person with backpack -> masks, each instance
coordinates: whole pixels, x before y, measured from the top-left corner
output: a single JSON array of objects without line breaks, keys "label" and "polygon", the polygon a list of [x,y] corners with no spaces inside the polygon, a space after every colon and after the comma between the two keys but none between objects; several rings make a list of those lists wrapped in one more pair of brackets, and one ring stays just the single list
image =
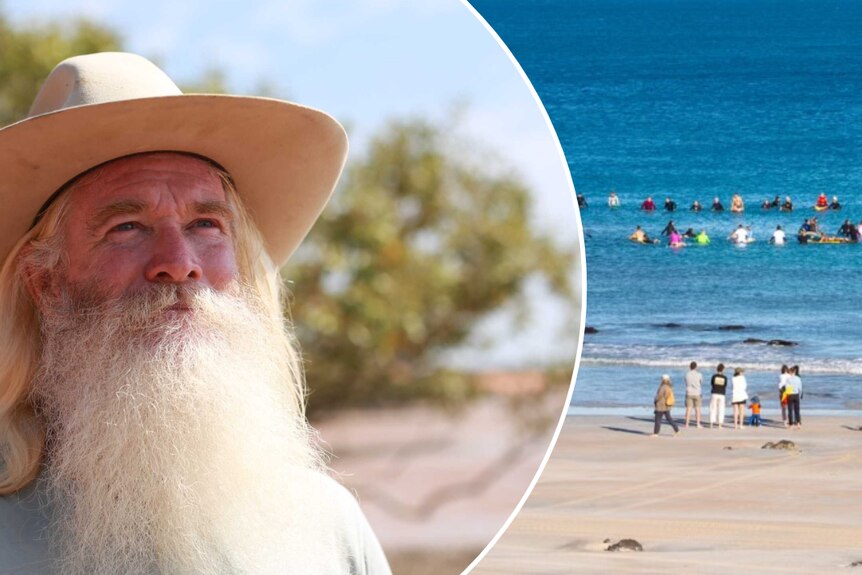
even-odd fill
[{"label": "person with backpack", "polygon": [[675,402],[671,380],[668,374],[663,374],[662,378],[654,399],[655,410],[654,413],[655,417],[654,430],[652,436],[654,437],[658,436],[660,429],[662,417],[666,418],[668,422],[674,430],[674,435],[679,434],[679,428],[671,416],[670,411]]}]

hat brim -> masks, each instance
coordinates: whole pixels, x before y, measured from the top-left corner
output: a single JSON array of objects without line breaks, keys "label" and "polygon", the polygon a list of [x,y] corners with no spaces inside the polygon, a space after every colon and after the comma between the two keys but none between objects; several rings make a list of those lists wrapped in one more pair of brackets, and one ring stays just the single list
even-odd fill
[{"label": "hat brim", "polygon": [[25,119],[0,130],[0,261],[4,260],[16,242],[26,233],[39,209],[54,192],[75,176],[101,163],[127,155],[152,151],[188,152],[208,157],[224,167],[231,174],[239,193],[262,234],[268,254],[277,265],[283,264],[303,240],[329,199],[346,161],[347,139],[343,126],[325,113],[285,101],[258,97],[192,94],[146,98],[80,106]]}]

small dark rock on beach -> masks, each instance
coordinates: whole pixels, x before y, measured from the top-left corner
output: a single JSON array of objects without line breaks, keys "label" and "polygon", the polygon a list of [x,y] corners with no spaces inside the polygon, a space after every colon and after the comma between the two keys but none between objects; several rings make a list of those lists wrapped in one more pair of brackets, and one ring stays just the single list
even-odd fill
[{"label": "small dark rock on beach", "polygon": [[789,440],[782,440],[775,442],[768,442],[762,446],[762,449],[773,449],[786,450],[797,451],[798,449],[795,443]]},{"label": "small dark rock on beach", "polygon": [[614,552],[621,551],[643,551],[642,545],[637,541],[633,539],[623,539],[607,547],[606,551]]}]

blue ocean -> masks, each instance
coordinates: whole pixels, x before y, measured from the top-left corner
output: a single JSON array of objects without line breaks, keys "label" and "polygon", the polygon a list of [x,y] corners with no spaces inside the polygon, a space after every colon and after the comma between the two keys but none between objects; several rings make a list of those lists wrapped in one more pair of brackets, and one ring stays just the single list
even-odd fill
[{"label": "blue ocean", "polygon": [[[535,86],[559,134],[577,190],[589,204],[581,210],[587,261],[587,324],[598,332],[586,335],[571,410],[649,410],[661,373],[670,373],[679,394],[689,361],[697,361],[707,377],[718,362],[746,368],[750,390],[762,396],[767,417],[775,413],[779,365],[799,364],[804,385],[803,411],[862,411],[862,244],[802,245],[794,237],[804,220],[816,215],[821,229],[834,235],[844,220],[862,221],[862,3],[849,0],[477,0],[472,3],[508,45]],[[679,229],[707,230],[712,242],[707,246],[636,245],[626,239],[638,224],[656,238],[671,218]],[[743,214],[707,211],[715,196],[728,208],[735,192],[746,201]],[[741,248],[726,239],[739,224],[750,227],[756,241]],[[761,209],[762,201],[790,195],[796,208],[791,212]],[[817,212],[812,207],[819,193],[838,197],[842,210]],[[767,241],[778,224],[788,232],[788,244],[776,247]],[[659,205],[653,214],[638,209],[648,195]],[[611,189],[619,195],[621,207],[609,210],[606,200]],[[666,196],[677,202],[677,211],[669,214],[661,209]],[[699,214],[688,210],[694,199],[706,206]],[[781,339],[797,344],[777,347],[766,342]]]}]

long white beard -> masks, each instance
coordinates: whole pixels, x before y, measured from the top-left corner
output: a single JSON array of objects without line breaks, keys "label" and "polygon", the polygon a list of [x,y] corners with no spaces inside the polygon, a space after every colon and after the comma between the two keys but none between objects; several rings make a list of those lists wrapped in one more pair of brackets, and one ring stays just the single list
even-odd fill
[{"label": "long white beard", "polygon": [[[60,573],[101,575],[284,574],[346,573],[346,567],[333,524],[339,519],[331,499],[321,493],[321,462],[295,397],[298,387],[295,361],[288,360],[290,345],[280,325],[263,313],[248,294],[219,294],[208,290],[177,296],[177,288],[169,288],[92,306],[97,297],[65,294],[43,318],[43,362],[32,391],[48,429],[46,473],[43,478],[55,509],[55,534]],[[178,301],[190,304],[192,312],[165,310]]]}]

